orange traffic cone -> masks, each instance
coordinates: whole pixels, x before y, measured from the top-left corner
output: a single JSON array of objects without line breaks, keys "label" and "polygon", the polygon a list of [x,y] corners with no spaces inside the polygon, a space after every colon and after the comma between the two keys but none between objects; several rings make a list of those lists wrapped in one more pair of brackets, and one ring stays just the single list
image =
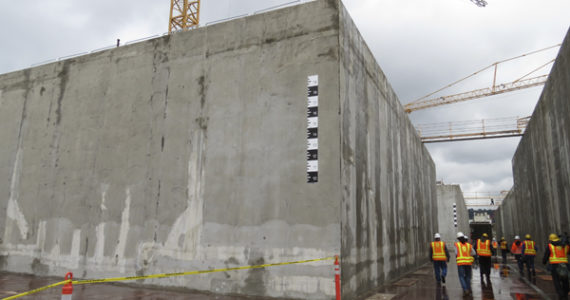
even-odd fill
[{"label": "orange traffic cone", "polygon": [[335,284],[336,300],[341,300],[341,296],[340,277],[339,256],[338,255],[335,255],[335,263],[334,261],[335,269]]},{"label": "orange traffic cone", "polygon": [[[62,295],[61,300],[72,300],[72,296],[73,288],[71,281],[68,283],[64,284],[64,285],[62,289]],[[73,276],[71,272],[68,272],[65,276],[65,280],[72,280],[72,276]]]}]

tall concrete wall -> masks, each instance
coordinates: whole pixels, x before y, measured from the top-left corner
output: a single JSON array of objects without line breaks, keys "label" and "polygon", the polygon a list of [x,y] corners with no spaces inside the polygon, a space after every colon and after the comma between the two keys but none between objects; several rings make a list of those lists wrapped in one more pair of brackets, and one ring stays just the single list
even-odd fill
[{"label": "tall concrete wall", "polygon": [[570,30],[566,36],[524,135],[520,142],[512,161],[513,165],[514,187],[499,209],[499,216],[502,234],[509,240],[516,234],[523,235],[529,232],[542,247],[540,255],[544,249],[549,233],[570,232],[570,105]]},{"label": "tall concrete wall", "polygon": [[[512,242],[515,235],[523,236],[531,232],[526,232],[521,229],[521,227],[528,219],[519,219],[520,216],[516,210],[517,202],[515,198],[514,190],[511,189],[502,202],[501,206],[495,211],[495,222],[494,226],[498,239],[504,237],[507,241]],[[543,234],[541,229],[533,231],[534,238],[540,238],[539,236]]]},{"label": "tall concrete wall", "polygon": [[428,253],[428,243],[437,227],[437,213],[435,189],[435,166],[403,109],[397,97],[345,9],[340,9],[340,116],[341,150],[340,167],[342,187],[341,228],[342,232],[341,253],[344,261],[342,267],[343,297],[350,299],[397,277],[426,261]]},{"label": "tall concrete wall", "polygon": [[[305,4],[12,73],[0,75],[0,192],[0,270],[59,276],[70,270],[79,278],[137,275],[250,265],[342,255],[343,294],[354,298],[420,263],[426,254],[426,243],[436,225],[434,165],[343,6],[337,0],[321,0]],[[317,263],[143,281],[147,284],[178,286],[224,294],[238,294],[305,299],[333,299],[334,293],[332,261]],[[311,75],[319,75],[319,183],[307,184],[307,77]]]},{"label": "tall concrete wall", "polygon": [[[439,227],[438,231],[445,242],[450,245],[456,241],[456,236],[457,232],[462,232],[465,234],[470,234],[469,221],[469,216],[463,195],[463,193],[459,185],[453,185],[439,184],[436,186],[437,198],[437,211]],[[454,220],[454,215],[457,220],[457,227],[455,227]],[[454,203],[455,205],[455,213],[454,210]]]}]

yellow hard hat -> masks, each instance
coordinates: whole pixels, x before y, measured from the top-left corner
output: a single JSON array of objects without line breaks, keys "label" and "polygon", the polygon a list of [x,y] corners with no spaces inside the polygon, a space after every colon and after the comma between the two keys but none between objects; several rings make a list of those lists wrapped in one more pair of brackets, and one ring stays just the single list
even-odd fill
[{"label": "yellow hard hat", "polygon": [[505,238],[503,237],[501,237],[501,240],[505,240]]},{"label": "yellow hard hat", "polygon": [[488,234],[487,233],[483,233],[482,236],[483,237],[488,237]]},{"label": "yellow hard hat", "polygon": [[531,239],[531,235],[530,234],[526,234],[525,237],[525,239]]},{"label": "yellow hard hat", "polygon": [[553,241],[554,242],[559,241],[559,239],[558,235],[557,235],[553,233],[552,232],[549,236],[549,241]]}]

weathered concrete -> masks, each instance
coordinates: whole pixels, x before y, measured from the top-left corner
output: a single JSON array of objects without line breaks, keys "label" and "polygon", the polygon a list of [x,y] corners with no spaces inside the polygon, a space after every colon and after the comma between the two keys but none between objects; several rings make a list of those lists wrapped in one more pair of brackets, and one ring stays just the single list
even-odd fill
[{"label": "weathered concrete", "polygon": [[[438,184],[436,188],[437,194],[437,209],[439,229],[438,230],[444,242],[451,246],[456,240],[456,236],[457,232],[462,232],[465,234],[470,234],[469,221],[469,216],[463,195],[463,193],[459,185],[451,184]],[[455,227],[454,220],[454,215],[457,220],[457,227]],[[454,203],[455,205],[455,213],[454,210]]]},{"label": "weathered concrete", "polygon": [[[337,0],[322,0],[305,4],[17,72],[0,75],[0,192],[0,255],[0,270],[60,276],[71,269],[76,277],[89,278],[197,270],[325,257],[341,253],[342,260],[343,294],[350,300],[426,260],[428,242],[437,226],[434,165],[383,74],[359,34],[343,6]],[[178,286],[224,294],[237,294],[308,299],[330,299],[334,297],[332,261],[318,263],[143,281],[147,284]],[[319,75],[319,182],[308,185],[306,176],[307,118],[307,75]]]},{"label": "weathered concrete", "polygon": [[514,187],[501,206],[496,216],[498,226],[497,231],[511,241],[515,234],[521,235],[530,233],[541,247],[539,255],[542,255],[549,233],[561,233],[565,231],[570,232],[570,124],[569,120],[570,112],[570,30],[566,36],[530,121],[513,158],[513,167]]},{"label": "weathered concrete", "polygon": [[344,260],[342,266],[343,298],[350,299],[395,278],[427,260],[428,243],[437,227],[437,213],[435,189],[435,169],[432,159],[418,137],[414,127],[409,120],[387,80],[345,9],[340,7],[340,99],[341,151],[340,166],[342,189],[341,226],[342,234],[341,253]]}]

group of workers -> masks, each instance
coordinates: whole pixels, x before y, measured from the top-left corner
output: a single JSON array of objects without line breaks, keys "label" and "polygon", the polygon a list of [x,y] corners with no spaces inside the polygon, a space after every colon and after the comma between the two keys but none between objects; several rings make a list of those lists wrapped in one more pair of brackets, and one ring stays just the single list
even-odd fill
[{"label": "group of workers", "polygon": [[[525,240],[521,241],[520,237],[516,236],[509,250],[508,244],[504,237],[498,242],[494,239],[490,241],[487,233],[483,233],[480,239],[475,240],[471,244],[462,232],[457,232],[457,241],[454,245],[455,254],[458,270],[459,280],[463,290],[463,296],[472,295],[471,285],[472,271],[472,265],[477,257],[480,268],[481,285],[485,285],[485,278],[487,286],[491,284],[490,275],[492,257],[498,254],[498,248],[500,247],[504,265],[507,263],[507,253],[512,253],[516,259],[520,274],[524,277],[524,265],[526,264],[529,278],[536,275],[534,261],[538,248],[529,234],[525,235]],[[543,259],[543,263],[551,273],[555,289],[560,299],[568,299],[569,285],[568,254],[570,250],[570,243],[566,240],[562,241],[556,234],[550,234]],[[439,233],[436,233],[430,245],[430,258],[433,262],[435,277],[438,285],[445,284],[445,278],[447,274],[447,263],[450,259],[449,252]]]}]

